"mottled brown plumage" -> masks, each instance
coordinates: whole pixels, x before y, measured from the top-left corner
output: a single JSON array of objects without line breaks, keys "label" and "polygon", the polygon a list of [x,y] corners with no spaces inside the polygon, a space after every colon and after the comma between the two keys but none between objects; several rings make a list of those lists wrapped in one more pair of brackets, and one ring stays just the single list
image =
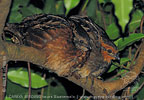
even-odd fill
[{"label": "mottled brown plumage", "polygon": [[27,17],[20,23],[7,24],[4,30],[5,34],[10,34],[14,37],[12,37],[12,41],[16,44],[24,45],[33,47],[46,53],[47,59],[45,63],[45,67],[46,66],[53,71],[55,71],[58,75],[63,76],[71,75],[71,74],[75,72],[77,73],[82,77],[86,77],[90,75],[98,76],[102,74],[108,67],[111,62],[111,60],[114,60],[117,56],[117,51],[115,46],[108,38],[105,32],[89,18],[87,17],[77,16],[73,16],[69,18],[67,18],[59,16],[44,14],[37,14],[39,15],[35,15],[28,17]]}]

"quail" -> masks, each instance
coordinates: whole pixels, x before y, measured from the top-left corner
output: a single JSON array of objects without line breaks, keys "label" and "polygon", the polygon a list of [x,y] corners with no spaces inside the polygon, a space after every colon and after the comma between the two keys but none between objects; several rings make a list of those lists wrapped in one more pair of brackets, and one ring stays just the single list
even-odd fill
[{"label": "quail", "polygon": [[22,22],[18,23],[7,23],[4,29],[4,35],[9,34],[12,36],[12,42],[19,45],[23,45],[32,47],[37,49],[45,53],[47,57],[46,61],[44,65],[44,66],[52,71],[56,72],[59,76],[65,76],[72,75],[70,74],[76,72],[82,77],[86,77],[90,75],[97,77],[104,73],[108,68],[108,67],[111,63],[111,61],[117,59],[118,57],[118,51],[116,47],[113,43],[108,37],[105,32],[101,27],[96,24],[95,24],[93,20],[86,16],[75,16],[67,17],[55,15],[47,14],[35,14],[37,15],[30,16],[25,18]]}]

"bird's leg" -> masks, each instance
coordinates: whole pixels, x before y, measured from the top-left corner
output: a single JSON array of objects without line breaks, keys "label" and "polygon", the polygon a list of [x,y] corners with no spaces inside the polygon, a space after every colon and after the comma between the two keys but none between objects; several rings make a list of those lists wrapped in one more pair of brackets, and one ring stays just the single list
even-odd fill
[{"label": "bird's leg", "polygon": [[90,89],[95,92],[95,90],[93,86],[94,86],[94,78],[96,78],[92,75],[89,76],[91,80],[91,85]]}]

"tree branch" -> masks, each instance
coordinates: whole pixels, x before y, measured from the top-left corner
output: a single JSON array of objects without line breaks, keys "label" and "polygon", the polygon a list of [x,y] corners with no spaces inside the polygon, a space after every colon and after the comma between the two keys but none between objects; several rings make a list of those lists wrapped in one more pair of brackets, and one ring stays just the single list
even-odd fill
[{"label": "tree branch", "polygon": [[[39,50],[36,49],[31,47],[28,47],[20,45],[16,45],[11,43],[4,42],[2,43],[6,46],[7,50],[7,57],[9,62],[9,60],[18,61],[25,61],[29,62],[29,61],[33,63],[34,64],[40,65],[42,66],[44,65],[46,61],[46,57],[44,53]],[[0,50],[1,52],[3,48],[0,48]],[[5,52],[4,49],[3,51]]]},{"label": "tree branch", "polygon": [[[96,96],[102,96],[113,95],[118,91],[124,88],[130,83],[134,81],[141,71],[143,67],[144,61],[144,42],[140,45],[142,45],[142,47],[140,51],[139,55],[136,61],[138,62],[132,67],[131,71],[127,73],[125,77],[119,79],[114,81],[103,81],[96,78],[94,79],[88,76],[88,79],[84,78],[77,79],[74,75],[68,77],[64,77],[71,81],[82,87],[91,93]],[[49,69],[49,66],[43,66],[45,65],[46,57],[44,53],[35,49],[31,47],[22,46],[18,46],[11,43],[8,43],[4,42],[5,47],[6,46],[8,54],[7,56],[8,60],[25,61],[31,62],[35,64],[40,65],[47,69]],[[94,84],[92,89],[92,82],[94,80]],[[1,47],[0,50],[1,51],[5,52]],[[5,54],[4,52],[3,54]]]},{"label": "tree branch", "polygon": [[[3,34],[3,28],[5,24],[6,19],[8,14],[11,2],[11,0],[0,0],[0,37],[1,37],[2,32]],[[3,72],[2,68],[4,65],[3,66],[3,61],[2,60],[4,56],[0,56],[0,100],[3,100],[4,98],[4,92],[5,92],[3,88],[4,88],[3,85]],[[4,45],[1,43],[2,41],[2,39],[0,38],[0,42],[3,47],[4,49]]]},{"label": "tree branch", "polygon": [[2,34],[4,25],[5,25],[5,23],[9,10],[11,2],[11,0],[0,0],[0,17],[1,15],[0,19],[0,23],[1,21],[0,26],[0,34]]}]

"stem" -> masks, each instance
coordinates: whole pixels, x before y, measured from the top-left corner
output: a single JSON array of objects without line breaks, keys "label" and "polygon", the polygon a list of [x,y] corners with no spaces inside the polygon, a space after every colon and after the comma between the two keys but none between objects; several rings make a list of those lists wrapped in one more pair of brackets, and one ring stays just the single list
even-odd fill
[{"label": "stem", "polygon": [[[133,93],[127,96],[127,97],[131,97],[138,93],[143,87],[144,85],[144,81],[137,90]],[[125,98],[125,97],[124,96],[124,98]],[[122,99],[123,99],[123,98],[122,97]]]},{"label": "stem", "polygon": [[143,33],[143,25],[144,21],[144,17],[143,15],[140,25],[140,32]]},{"label": "stem", "polygon": [[28,69],[29,81],[29,89],[28,96],[28,100],[30,100],[31,96],[31,74],[30,63],[28,61]]},{"label": "stem", "polygon": [[3,85],[3,76],[2,63],[0,66],[1,67],[0,70],[0,100],[4,100]]},{"label": "stem", "polygon": [[[107,27],[106,26],[105,16],[102,8],[100,4],[99,6],[102,18],[102,19],[104,26],[105,31]],[[99,4],[99,3],[98,2],[98,4]]]},{"label": "stem", "polygon": [[[44,86],[41,90],[41,93],[40,100],[44,99],[43,98],[44,90]],[[43,78],[45,79],[46,78],[46,74],[44,72]]]},{"label": "stem", "polygon": [[112,11],[110,11],[109,19],[110,17],[109,21],[109,25],[112,24]]},{"label": "stem", "polygon": [[89,0],[86,0],[82,8],[81,12],[83,12],[85,9],[87,5]]}]

